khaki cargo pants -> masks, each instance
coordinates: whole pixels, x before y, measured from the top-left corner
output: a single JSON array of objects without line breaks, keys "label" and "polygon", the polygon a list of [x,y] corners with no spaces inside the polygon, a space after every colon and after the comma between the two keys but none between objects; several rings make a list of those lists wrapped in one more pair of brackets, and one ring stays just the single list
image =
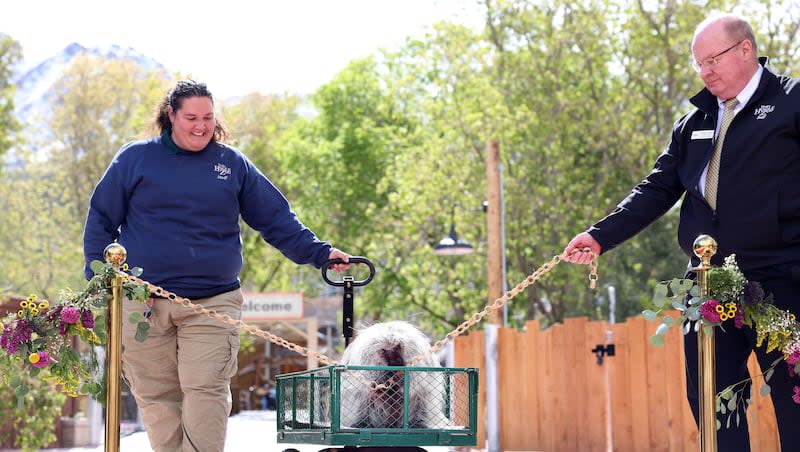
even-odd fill
[{"label": "khaki cargo pants", "polygon": [[[145,304],[127,300],[123,301],[123,338],[122,371],[142,412],[144,424],[153,450],[157,452],[211,452],[224,450],[227,423],[231,408],[230,380],[237,371],[237,355],[239,347],[239,331],[235,327],[191,310],[166,299],[154,299],[148,337],[143,343],[135,339],[136,325],[128,322],[130,312],[144,312]],[[235,319],[241,319],[242,292],[238,289],[208,298],[191,300],[195,303]]]}]

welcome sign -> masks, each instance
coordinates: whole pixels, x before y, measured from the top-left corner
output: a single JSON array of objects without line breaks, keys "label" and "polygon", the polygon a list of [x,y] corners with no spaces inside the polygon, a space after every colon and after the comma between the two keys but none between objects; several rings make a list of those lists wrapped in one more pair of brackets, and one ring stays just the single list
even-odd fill
[{"label": "welcome sign", "polygon": [[242,320],[247,321],[297,320],[303,318],[303,292],[266,292],[264,293],[244,293],[244,299],[242,307]]}]

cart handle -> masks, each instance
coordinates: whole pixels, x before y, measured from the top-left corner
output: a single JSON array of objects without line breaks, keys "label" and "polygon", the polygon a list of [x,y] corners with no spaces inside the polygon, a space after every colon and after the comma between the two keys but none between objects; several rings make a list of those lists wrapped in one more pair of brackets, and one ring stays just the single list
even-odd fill
[{"label": "cart handle", "polygon": [[350,280],[346,281],[343,279],[334,281],[328,278],[327,273],[331,266],[338,264],[344,264],[345,262],[339,258],[327,260],[321,268],[322,277],[326,283],[332,286],[341,287],[348,283],[353,286],[364,286],[371,282],[375,274],[375,266],[368,258],[359,256],[350,256],[348,260],[348,264],[366,264],[369,268],[369,274],[366,279],[358,280]]}]

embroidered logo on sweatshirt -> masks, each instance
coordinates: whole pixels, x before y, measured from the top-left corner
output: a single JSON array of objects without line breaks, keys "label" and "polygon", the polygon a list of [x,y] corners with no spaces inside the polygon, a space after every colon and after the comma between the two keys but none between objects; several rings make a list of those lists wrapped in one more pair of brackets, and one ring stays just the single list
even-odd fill
[{"label": "embroidered logo on sweatshirt", "polygon": [[758,120],[762,120],[766,118],[767,114],[773,112],[775,108],[774,105],[761,105],[761,106],[757,108],[754,110],[754,114]]},{"label": "embroidered logo on sweatshirt", "polygon": [[214,170],[217,174],[217,179],[224,180],[226,180],[231,173],[231,169],[225,165],[221,163],[219,163],[214,166]]}]

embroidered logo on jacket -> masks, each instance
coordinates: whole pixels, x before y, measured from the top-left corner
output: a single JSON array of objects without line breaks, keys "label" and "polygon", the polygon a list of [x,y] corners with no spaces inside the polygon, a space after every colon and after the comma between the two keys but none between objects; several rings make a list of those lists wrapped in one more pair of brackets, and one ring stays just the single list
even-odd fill
[{"label": "embroidered logo on jacket", "polygon": [[762,105],[754,110],[754,114],[758,120],[762,120],[766,118],[767,114],[771,113],[775,109],[774,105]]},{"label": "embroidered logo on jacket", "polygon": [[217,174],[218,172],[217,179],[223,180],[226,180],[231,173],[231,169],[225,165],[221,163],[219,163],[214,166],[214,170]]}]

